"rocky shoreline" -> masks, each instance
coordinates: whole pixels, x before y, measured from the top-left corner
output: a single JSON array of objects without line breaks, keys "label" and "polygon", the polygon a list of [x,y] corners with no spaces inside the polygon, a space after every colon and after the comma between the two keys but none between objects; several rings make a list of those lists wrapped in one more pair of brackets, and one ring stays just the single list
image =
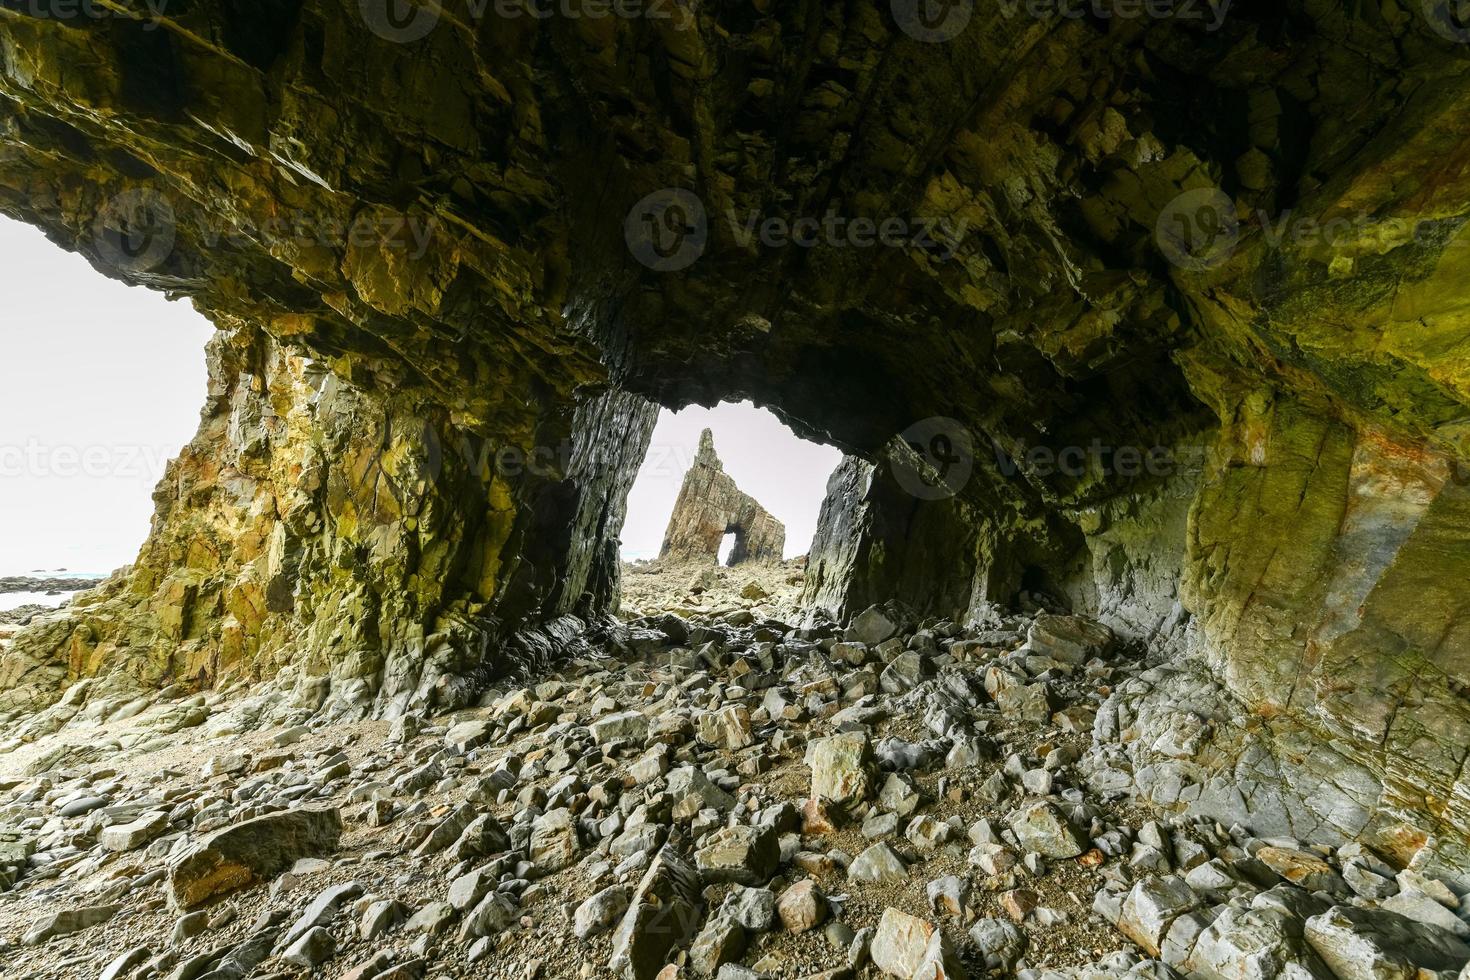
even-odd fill
[{"label": "rocky shoreline", "polygon": [[95,578],[7,576],[0,578],[0,594],[25,593],[30,592],[48,595],[54,595],[85,590],[98,586],[102,580]]},{"label": "rocky shoreline", "polygon": [[663,611],[615,626],[584,654],[487,693],[477,707],[430,719],[334,723],[280,685],[192,695],[179,686],[126,701],[93,696],[86,680],[67,693],[73,717],[54,734],[27,734],[23,716],[0,719],[0,931],[0,965],[0,976],[118,980],[328,976],[383,980],[492,976],[509,978],[925,978],[1021,976],[1032,980],[1451,977],[1470,960],[1470,904],[1416,863],[1398,867],[1359,843],[1330,848],[1187,815],[1162,804],[1146,758],[1187,758],[1210,736],[1211,720],[1150,727],[1146,746],[1136,745],[1127,692],[1169,668],[1166,655],[1120,641],[1104,624],[1064,614],[1001,614],[971,629],[874,606],[845,625],[794,626],[744,607],[683,616]]}]

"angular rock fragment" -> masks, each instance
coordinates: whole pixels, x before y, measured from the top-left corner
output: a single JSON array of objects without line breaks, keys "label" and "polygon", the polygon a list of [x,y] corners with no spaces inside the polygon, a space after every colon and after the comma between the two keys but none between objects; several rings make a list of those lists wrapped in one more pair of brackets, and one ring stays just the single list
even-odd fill
[{"label": "angular rock fragment", "polygon": [[1107,626],[1084,617],[1043,614],[1036,618],[1029,629],[1025,650],[1066,663],[1081,664],[1096,656],[1103,655],[1114,642],[1114,635]]},{"label": "angular rock fragment", "polygon": [[655,857],[636,888],[628,910],[612,936],[612,954],[609,965],[611,972],[625,980],[652,980],[668,960],[671,950],[687,941],[698,924],[702,908],[701,890],[699,873],[672,849],[666,847]]},{"label": "angular rock fragment", "polygon": [[1085,849],[1085,842],[1067,818],[1051,803],[1043,801],[1022,807],[1009,816],[1007,822],[1021,844],[1029,850],[1053,859],[1065,859],[1080,856]]},{"label": "angular rock fragment", "polygon": [[1171,876],[1145,879],[1134,886],[1123,903],[1118,928],[1127,936],[1154,956],[1159,955],[1164,938],[1174,919],[1198,905],[1198,898],[1181,877]]},{"label": "angular rock fragment", "polygon": [[34,925],[21,940],[24,945],[37,945],[53,938],[72,934],[108,921],[120,911],[123,906],[110,904],[62,910],[47,916]]},{"label": "angular rock fragment", "polygon": [[145,845],[167,829],[169,822],[167,812],[153,811],[142,815],[128,823],[108,826],[99,833],[98,842],[105,850],[123,852],[134,850]]},{"label": "angular rock fragment", "polygon": [[321,927],[314,927],[302,935],[281,954],[282,961],[292,965],[308,969],[314,968],[332,957],[336,951],[336,943],[330,931]]},{"label": "angular rock fragment", "polygon": [[695,855],[696,865],[706,882],[730,882],[751,886],[763,884],[773,874],[780,859],[780,850],[775,831],[769,827],[735,826],[719,830],[705,838]]},{"label": "angular rock fragment", "polygon": [[168,872],[169,896],[175,907],[185,910],[195,908],[212,899],[255,884],[288,869],[300,858],[328,853],[336,848],[342,831],[342,822],[339,810],[302,808],[253,818],[214,833],[192,847],[170,865]]},{"label": "angular rock fragment", "polygon": [[966,975],[954,951],[942,931],[933,924],[891,907],[885,910],[873,938],[870,953],[874,965],[884,973],[906,980],[922,977],[926,980],[964,980]]},{"label": "angular rock fragment", "polygon": [[563,807],[546,812],[536,819],[533,825],[529,843],[529,856],[544,873],[553,873],[569,866],[574,862],[581,848],[575,821],[570,811]]},{"label": "angular rock fragment", "polygon": [[863,800],[869,794],[872,783],[872,751],[867,735],[860,733],[844,733],[813,741],[809,749],[812,774],[811,795],[841,803]]},{"label": "angular rock fragment", "polygon": [[609,929],[626,913],[630,898],[630,889],[621,885],[612,885],[596,893],[579,905],[574,914],[573,931],[577,938],[585,940]]},{"label": "angular rock fragment", "polygon": [[1459,971],[1470,962],[1470,946],[1449,931],[1426,923],[1417,923],[1395,913],[1339,905],[1306,920],[1305,938],[1332,972],[1341,980],[1412,980],[1421,969],[1433,971]]},{"label": "angular rock fragment", "polygon": [[746,945],[746,935],[743,926],[727,915],[716,913],[706,923],[696,936],[689,949],[689,965],[697,977],[712,977],[725,965],[740,956]]},{"label": "angular rock fragment", "polygon": [[898,855],[884,842],[874,844],[865,850],[852,861],[848,871],[848,877],[853,881],[871,883],[897,881],[908,877],[906,865]]}]

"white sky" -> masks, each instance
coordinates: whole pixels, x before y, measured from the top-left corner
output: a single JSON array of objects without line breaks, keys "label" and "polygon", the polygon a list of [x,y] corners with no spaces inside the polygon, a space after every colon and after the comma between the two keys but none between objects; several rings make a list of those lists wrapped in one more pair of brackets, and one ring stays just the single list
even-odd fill
[{"label": "white sky", "polygon": [[648,455],[631,492],[628,504],[628,517],[622,537],[622,556],[628,560],[656,557],[685,474],[698,448],[701,430],[712,428],[716,452],[739,487],[784,523],[787,531],[785,557],[804,555],[810,547],[828,478],[842,459],[839,450],[801,440],[767,411],[748,403],[718,405],[714,410],[693,406],[677,413],[661,411]]},{"label": "white sky", "polygon": [[64,252],[28,226],[0,217],[0,448],[0,575],[56,568],[103,573],[133,561],[147,533],[153,509],[151,494],[167,463],[194,434],[207,389],[203,348],[214,328],[186,302],[168,302],[157,292],[107,279],[77,255]]}]

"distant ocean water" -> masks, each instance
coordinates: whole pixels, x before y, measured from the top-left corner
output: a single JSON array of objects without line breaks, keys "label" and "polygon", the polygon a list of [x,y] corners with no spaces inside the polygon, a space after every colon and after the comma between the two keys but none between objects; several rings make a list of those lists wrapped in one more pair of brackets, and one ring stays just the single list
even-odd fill
[{"label": "distant ocean water", "polygon": [[100,581],[108,576],[109,572],[98,572],[68,568],[39,568],[27,566],[21,566],[0,562],[0,577],[59,578],[95,579]]},{"label": "distant ocean water", "polygon": [[0,594],[0,611],[5,611],[28,605],[40,605],[52,608],[56,608],[75,594],[70,592],[53,595],[29,592],[7,593]]},{"label": "distant ocean water", "polygon": [[[20,577],[44,579],[53,578],[85,579],[100,582],[106,578],[108,573],[102,573],[64,569],[40,569],[21,567],[0,566],[0,577]],[[0,593],[0,612],[26,605],[40,605],[55,608],[70,598],[75,592],[65,592],[54,595],[38,592]]]}]

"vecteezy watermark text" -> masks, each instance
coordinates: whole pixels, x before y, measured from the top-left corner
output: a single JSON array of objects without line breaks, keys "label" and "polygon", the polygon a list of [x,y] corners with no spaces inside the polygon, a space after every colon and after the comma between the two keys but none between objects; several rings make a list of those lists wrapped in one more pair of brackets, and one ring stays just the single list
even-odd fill
[{"label": "vecteezy watermark text", "polygon": [[1022,15],[1037,19],[1058,18],[1076,20],[1087,18],[1104,21],[1113,20],[1169,20],[1201,23],[1206,31],[1215,32],[1222,27],[1235,0],[996,0],[1003,16],[1009,19]]},{"label": "vecteezy watermark text", "polygon": [[914,248],[929,252],[944,261],[952,258],[968,227],[968,219],[883,217],[850,217],[829,213],[820,218],[812,217],[787,218],[778,216],[764,217],[754,210],[743,215],[731,209],[725,214],[738,245],[746,249],[757,242],[769,248],[780,248],[792,245],[799,247],[869,248],[877,246],[900,249]]},{"label": "vecteezy watermark text", "polygon": [[1218,187],[1204,187],[1188,191],[1172,199],[1160,213],[1155,226],[1155,240],[1161,252],[1174,266],[1193,272],[1219,267],[1232,257],[1248,230],[1254,230],[1269,249],[1321,247],[1380,253],[1402,245],[1442,246],[1454,239],[1462,219],[1423,218],[1373,215],[1369,213],[1319,215],[1288,209],[1273,215],[1261,209],[1240,213],[1231,197]]},{"label": "vecteezy watermark text", "polygon": [[990,443],[992,455],[986,470],[993,478],[1008,480],[1095,479],[1134,480],[1165,477],[1217,464],[1215,447],[1187,445],[1114,445],[1097,438],[1086,444],[1056,445],[1018,443],[1002,445],[972,431],[960,421],[946,417],[931,417],[915,423],[898,435],[886,454],[890,473],[901,489],[920,500],[941,500],[956,496],[967,486],[982,463],[981,441]]},{"label": "vecteezy watermark text", "polygon": [[[723,212],[730,238],[739,248],[807,248],[861,249],[879,247],[920,251],[942,262],[954,257],[970,226],[967,218],[884,216],[849,216],[830,211],[820,217],[765,215],[756,210],[742,211],[732,207]],[[710,217],[702,200],[690,190],[665,187],[642,198],[629,210],[624,223],[625,240],[631,254],[642,264],[655,271],[668,272],[687,269],[703,256],[711,238]]]},{"label": "vecteezy watermark text", "polygon": [[679,5],[678,0],[359,0],[359,8],[364,21],[372,32],[385,40],[402,44],[414,43],[427,37],[446,15],[476,25],[492,17],[502,20],[599,20],[614,19],[662,22],[676,30],[687,30],[693,23],[693,14]]},{"label": "vecteezy watermark text", "polygon": [[[399,252],[412,261],[423,258],[443,224],[437,216],[422,212],[406,214],[364,210],[349,218],[300,211],[279,212],[258,220],[247,215],[234,223],[219,222],[206,214],[195,214],[190,223],[190,233],[201,249],[266,247],[269,251],[284,247],[304,248],[317,246],[338,249],[379,249]],[[99,258],[120,271],[141,275],[159,268],[173,254],[180,232],[180,216],[169,196],[148,188],[137,188],[112,197],[103,204],[93,223],[93,242]]]},{"label": "vecteezy watermark text", "polygon": [[[1011,20],[1021,17],[1047,21],[1089,19],[1098,21],[1151,19],[1200,23],[1207,32],[1216,32],[1222,28],[1235,0],[994,0],[1002,17]],[[890,8],[895,22],[902,31],[917,40],[929,43],[942,43],[954,40],[964,33],[974,15],[974,0],[890,0]]]},{"label": "vecteezy watermark text", "polygon": [[91,445],[51,444],[32,439],[21,444],[0,444],[0,479],[34,478],[39,479],[113,479],[136,480],[143,485],[152,487],[164,476],[168,462],[178,454],[178,447],[139,444]]},{"label": "vecteezy watermark text", "polygon": [[57,21],[106,20],[112,19],[133,21],[141,24],[144,31],[156,30],[168,7],[175,0],[134,0],[129,6],[138,8],[136,13],[121,10],[97,0],[8,0],[2,5],[7,9],[33,18]]}]

